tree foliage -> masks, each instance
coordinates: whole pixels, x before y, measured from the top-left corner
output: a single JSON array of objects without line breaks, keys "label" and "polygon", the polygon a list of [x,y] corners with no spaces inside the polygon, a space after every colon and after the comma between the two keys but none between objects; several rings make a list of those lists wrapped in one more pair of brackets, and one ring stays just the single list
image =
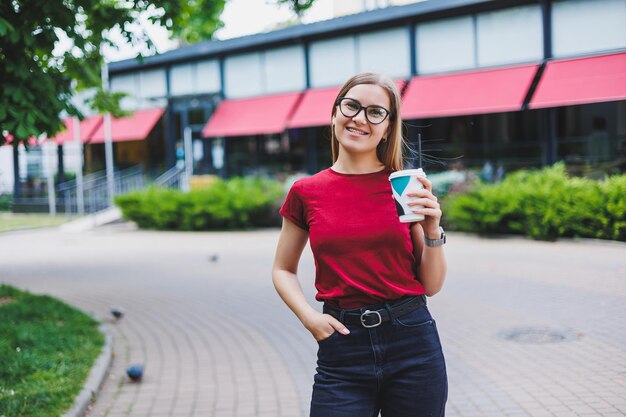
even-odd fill
[{"label": "tree foliage", "polygon": [[[171,37],[183,43],[192,43],[211,38],[214,32],[223,25],[219,18],[227,0],[3,0],[0,5],[0,146],[6,142],[5,133],[11,133],[16,145],[21,142],[28,144],[28,138],[45,133],[52,137],[63,127],[59,117],[63,112],[81,117],[80,111],[72,105],[71,99],[76,92],[86,89],[96,89],[88,105],[98,112],[110,112],[115,116],[123,115],[119,103],[124,94],[104,92],[101,85],[102,49],[104,45],[116,46],[110,36],[114,29],[118,30],[130,45],[146,45],[148,54],[155,52],[155,47],[145,30],[136,30],[141,13],[148,13],[148,20],[167,29]],[[315,0],[275,0],[277,4],[286,3],[299,18],[311,6]],[[57,52],[54,48],[61,39],[72,46],[67,51]]]},{"label": "tree foliage", "polygon": [[296,14],[298,18],[301,18],[304,13],[314,4],[315,0],[276,0],[278,4],[288,4],[292,11]]},{"label": "tree foliage", "polygon": [[[0,4],[0,146],[6,142],[5,132],[9,132],[15,140],[15,144],[22,142],[27,143],[28,138],[45,132],[49,136],[55,135],[63,126],[58,116],[64,111],[71,115],[83,116],[70,102],[74,92],[95,87],[96,93],[90,104],[95,110],[102,112],[109,111],[116,115],[121,113],[119,102],[123,95],[107,93],[101,87],[102,45],[115,46],[109,35],[116,28],[131,45],[144,44],[148,46],[148,53],[154,52],[155,48],[146,32],[136,29],[141,12],[149,13],[149,20],[168,29],[171,36],[190,43],[209,38],[221,25],[219,18],[226,0],[6,0]],[[53,52],[61,39],[73,46],[64,52]]]}]

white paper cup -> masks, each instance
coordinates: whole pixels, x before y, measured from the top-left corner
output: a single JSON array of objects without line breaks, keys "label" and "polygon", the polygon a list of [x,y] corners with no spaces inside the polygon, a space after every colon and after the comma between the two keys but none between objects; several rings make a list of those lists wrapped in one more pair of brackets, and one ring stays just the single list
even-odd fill
[{"label": "white paper cup", "polygon": [[417,179],[417,177],[427,177],[422,168],[403,170],[394,172],[389,176],[389,180],[391,183],[392,190],[400,222],[405,223],[417,222],[424,220],[424,215],[412,213],[412,210],[422,207],[423,206],[408,206],[407,204],[412,198],[408,197],[407,194],[410,190],[414,190],[423,188],[423,184]]}]

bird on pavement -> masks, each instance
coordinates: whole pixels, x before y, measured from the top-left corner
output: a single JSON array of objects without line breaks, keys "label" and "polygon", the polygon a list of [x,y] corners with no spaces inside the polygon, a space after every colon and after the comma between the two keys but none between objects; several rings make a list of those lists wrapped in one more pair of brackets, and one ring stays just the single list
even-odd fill
[{"label": "bird on pavement", "polygon": [[124,309],[117,307],[112,307],[110,311],[113,316],[116,320],[121,320],[119,319],[123,318],[125,312]]},{"label": "bird on pavement", "polygon": [[126,370],[126,372],[131,381],[135,382],[139,382],[142,380],[144,371],[144,366],[140,364],[134,364],[129,366]]}]

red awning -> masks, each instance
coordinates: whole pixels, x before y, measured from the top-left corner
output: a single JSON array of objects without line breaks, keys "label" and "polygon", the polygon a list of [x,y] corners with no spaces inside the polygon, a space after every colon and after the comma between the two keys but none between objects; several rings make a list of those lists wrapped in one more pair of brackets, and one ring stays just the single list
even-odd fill
[{"label": "red awning", "polygon": [[[340,91],[340,87],[333,87],[321,89],[310,89],[306,91],[299,105],[287,125],[291,128],[326,126],[330,125],[333,106],[334,101]],[[406,80],[397,80],[396,85],[401,92],[406,83]]]},{"label": "red awning", "polygon": [[[139,110],[129,116],[120,118],[111,118],[111,140],[114,142],[137,141],[146,139],[149,134],[164,113],[164,109],[158,108],[157,109]],[[89,141],[90,144],[104,143],[105,139],[104,134],[104,123],[101,123]]]},{"label": "red awning", "polygon": [[334,101],[341,87],[333,87],[322,89],[311,89],[306,91],[299,105],[293,115],[286,125],[290,128],[311,127],[330,125],[331,119],[331,113]]},{"label": "red awning", "polygon": [[[102,116],[97,115],[86,118],[80,122],[79,127],[80,139],[82,143],[86,143],[96,130],[101,124],[103,119]],[[67,142],[74,142],[74,125],[73,118],[72,117],[64,119],[65,130],[59,133],[54,137],[50,139],[56,141],[57,144],[61,145]]]},{"label": "red awning", "polygon": [[542,108],[584,104],[622,100],[626,100],[626,53],[608,55],[549,62],[546,67],[529,106],[531,108]]},{"label": "red awning", "polygon": [[203,129],[202,133],[203,137],[239,136],[279,133],[285,130],[287,121],[301,97],[301,93],[284,94],[267,96],[253,98],[225,100],[221,102],[208,122]]},{"label": "red awning", "polygon": [[409,119],[506,112],[520,110],[539,65],[524,66],[441,75],[414,77],[410,82],[403,99],[402,118]]}]

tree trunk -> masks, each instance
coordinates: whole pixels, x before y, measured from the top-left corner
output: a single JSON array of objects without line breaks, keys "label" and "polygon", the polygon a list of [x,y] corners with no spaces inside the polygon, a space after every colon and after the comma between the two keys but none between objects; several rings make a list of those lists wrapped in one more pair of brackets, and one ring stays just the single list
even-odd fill
[{"label": "tree trunk", "polygon": [[19,174],[19,143],[15,138],[12,145],[13,149],[13,164],[14,184],[13,195],[14,201],[19,199],[21,195],[21,186]]},{"label": "tree trunk", "polygon": [[57,184],[60,183],[65,182],[65,178],[64,159],[63,145],[58,145],[57,148],[57,160],[58,164],[57,169]]}]

